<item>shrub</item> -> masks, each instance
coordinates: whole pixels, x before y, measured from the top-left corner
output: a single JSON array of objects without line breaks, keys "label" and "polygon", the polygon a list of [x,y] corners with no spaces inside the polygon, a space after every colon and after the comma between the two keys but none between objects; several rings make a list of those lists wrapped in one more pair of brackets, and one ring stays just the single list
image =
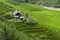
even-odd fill
[{"label": "shrub", "polygon": [[33,25],[37,24],[36,20],[32,19],[29,19],[26,23],[26,24]]}]

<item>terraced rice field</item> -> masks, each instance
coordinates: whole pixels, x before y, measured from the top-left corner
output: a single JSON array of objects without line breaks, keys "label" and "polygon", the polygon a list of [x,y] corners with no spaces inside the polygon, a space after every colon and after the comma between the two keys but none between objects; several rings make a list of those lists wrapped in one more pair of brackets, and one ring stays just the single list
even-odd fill
[{"label": "terraced rice field", "polygon": [[[2,27],[3,26],[3,22],[5,26],[4,27],[8,27],[9,28],[9,27],[15,28],[16,27],[16,30],[18,30],[18,32],[23,32],[23,33],[19,33],[21,40],[60,40],[60,32],[59,31],[60,31],[60,12],[59,11],[48,10],[38,5],[35,5],[35,4],[29,4],[29,3],[21,3],[19,5],[16,6],[12,4],[13,6],[15,6],[15,9],[16,9],[22,12],[23,14],[26,14],[27,13],[29,14],[29,18],[35,18],[37,22],[37,24],[36,25],[28,25],[22,22],[21,24],[20,22],[14,22],[14,20],[13,21],[7,21],[7,19],[5,20],[3,18],[4,18],[4,16],[2,16],[3,14],[2,13],[6,13],[6,14],[4,14],[6,16],[6,14],[8,15],[13,14],[11,13],[14,10],[14,7],[11,6],[11,5],[7,5],[8,4],[2,3],[1,1],[0,4],[1,6],[0,6],[0,11],[2,12],[0,14],[1,14],[1,17],[0,18],[1,18],[0,23],[1,25],[0,25]],[[11,4],[11,3],[8,2],[9,4]],[[13,2],[15,4],[15,2]],[[9,13],[9,11],[11,12]],[[10,0],[9,0],[10,1]],[[8,13],[7,13],[8,12]],[[8,13],[9,13],[9,14]],[[2,17],[3,17],[3,18]]]}]

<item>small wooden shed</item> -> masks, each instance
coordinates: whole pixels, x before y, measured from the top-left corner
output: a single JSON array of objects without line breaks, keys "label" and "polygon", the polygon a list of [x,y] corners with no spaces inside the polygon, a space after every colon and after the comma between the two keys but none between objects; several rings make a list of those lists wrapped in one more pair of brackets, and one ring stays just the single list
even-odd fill
[{"label": "small wooden shed", "polygon": [[20,11],[16,10],[12,13],[12,14],[14,18],[19,19],[21,19],[21,21],[24,17]]}]

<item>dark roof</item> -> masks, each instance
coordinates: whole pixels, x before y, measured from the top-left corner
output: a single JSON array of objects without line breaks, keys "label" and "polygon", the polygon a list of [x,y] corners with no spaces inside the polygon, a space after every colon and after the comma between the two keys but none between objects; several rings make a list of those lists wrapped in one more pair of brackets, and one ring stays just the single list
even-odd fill
[{"label": "dark roof", "polygon": [[23,16],[19,13],[16,13],[16,16]]}]

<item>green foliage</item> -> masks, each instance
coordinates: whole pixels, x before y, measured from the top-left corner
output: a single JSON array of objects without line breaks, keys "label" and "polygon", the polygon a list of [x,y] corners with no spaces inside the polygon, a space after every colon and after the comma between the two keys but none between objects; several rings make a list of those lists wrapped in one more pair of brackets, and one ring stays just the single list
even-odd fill
[{"label": "green foliage", "polygon": [[14,5],[17,5],[21,3],[33,3],[34,4],[38,2],[39,1],[41,0],[5,0],[5,1],[10,3]]},{"label": "green foliage", "polygon": [[60,1],[58,0],[5,0],[5,1],[10,3],[14,5],[19,5],[21,3],[29,3],[36,4],[40,4],[46,6],[53,6],[51,7],[56,6],[60,6]]},{"label": "green foliage", "polygon": [[[33,40],[27,36],[26,36],[24,32],[20,31],[17,30],[15,26],[14,28],[15,25],[13,24],[12,26],[13,21],[12,23],[8,23],[7,21],[3,22],[2,21],[2,25],[0,22],[0,40]],[[0,21],[1,23],[1,19]],[[9,27],[8,28],[8,26],[9,26]]]},{"label": "green foliage", "polygon": [[60,8],[60,0],[42,0],[42,4],[45,6],[51,6],[49,7],[59,6]]},{"label": "green foliage", "polygon": [[[2,21],[0,21],[0,35],[1,33],[0,38],[2,40],[60,40],[60,31],[59,33],[60,29],[60,12],[56,11],[48,10],[43,8],[43,7],[33,4],[25,3],[21,3],[17,6],[14,7],[20,11],[22,11],[22,13],[25,13],[23,14],[28,13],[29,13],[29,17],[34,18],[36,18],[38,23],[39,24],[33,25],[29,25],[22,23],[18,22],[14,22],[14,20],[12,21],[8,21],[6,19],[6,21],[1,18]],[[7,5],[5,4],[5,2],[3,6],[3,4],[0,4],[1,6],[0,5],[1,9],[1,13],[2,12],[1,14],[2,14],[5,10],[6,14],[4,15],[2,15],[4,17],[11,14],[10,13],[10,12],[6,12],[7,10],[8,9],[9,11],[10,9],[10,6],[12,5]],[[2,9],[2,8],[3,7],[7,9],[5,9]],[[13,8],[11,8],[12,12],[13,10]],[[9,0],[10,2],[11,2],[11,0]],[[11,3],[12,4],[14,2]],[[4,5],[5,5],[6,5],[5,7]],[[7,8],[6,6],[8,6]],[[2,10],[4,10],[3,12]],[[7,23],[5,22],[7,21]],[[15,6],[15,3],[14,4]],[[4,24],[4,25],[3,26],[3,24]]]},{"label": "green foliage", "polygon": [[0,2],[0,15],[6,14],[7,12],[15,10],[14,9],[14,8],[2,2]]}]

